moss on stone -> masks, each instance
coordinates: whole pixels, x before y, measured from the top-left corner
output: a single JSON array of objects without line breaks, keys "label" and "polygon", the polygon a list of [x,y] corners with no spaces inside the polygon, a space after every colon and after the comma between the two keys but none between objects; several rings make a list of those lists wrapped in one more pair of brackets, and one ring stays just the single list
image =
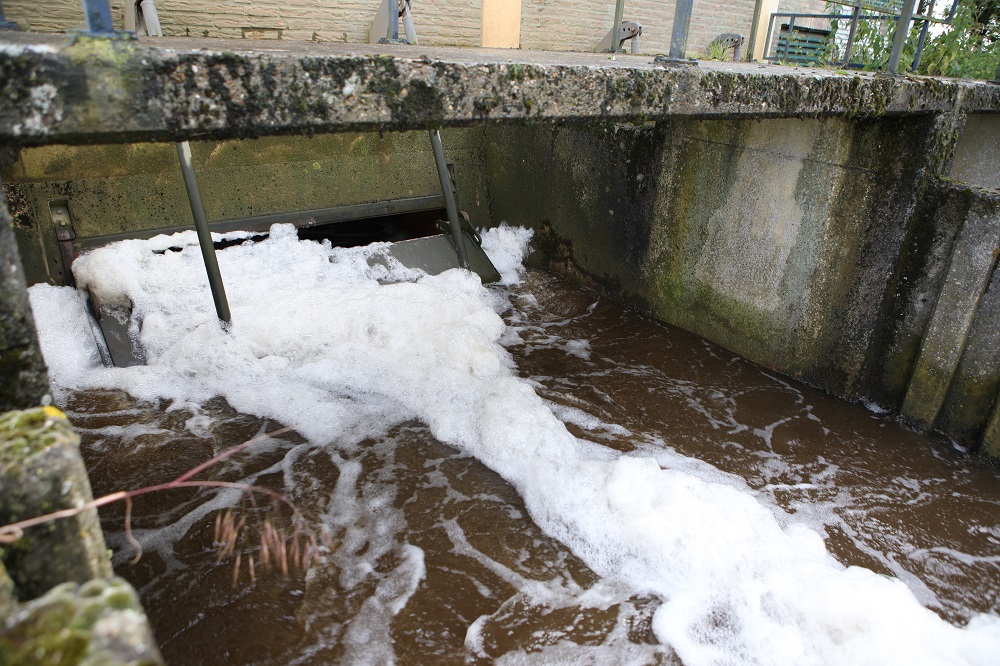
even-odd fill
[{"label": "moss on stone", "polygon": [[117,666],[121,665],[150,666],[162,664],[147,622],[134,590],[125,581],[116,578],[109,580],[95,580],[82,585],[68,583],[55,587],[42,597],[13,610],[0,633],[0,663],[28,666]]},{"label": "moss on stone", "polygon": [[8,412],[0,416],[0,474],[8,474],[13,466],[19,466],[28,458],[57,444],[64,443],[79,447],[79,437],[63,413],[55,407],[43,407],[29,410]]}]

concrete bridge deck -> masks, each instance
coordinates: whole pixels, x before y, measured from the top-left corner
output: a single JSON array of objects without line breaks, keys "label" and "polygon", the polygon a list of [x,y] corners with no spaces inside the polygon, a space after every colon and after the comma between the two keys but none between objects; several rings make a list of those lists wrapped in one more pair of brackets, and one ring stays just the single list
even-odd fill
[{"label": "concrete bridge deck", "polygon": [[340,131],[403,130],[505,123],[546,123],[652,121],[681,116],[694,118],[873,116],[961,111],[970,113],[1000,110],[1000,86],[981,82],[873,74],[746,63],[701,61],[695,66],[660,62],[650,55],[616,55],[438,47],[174,38],[111,40],[9,32],[0,35],[0,142],[17,145],[239,138],[272,134],[308,134]]}]

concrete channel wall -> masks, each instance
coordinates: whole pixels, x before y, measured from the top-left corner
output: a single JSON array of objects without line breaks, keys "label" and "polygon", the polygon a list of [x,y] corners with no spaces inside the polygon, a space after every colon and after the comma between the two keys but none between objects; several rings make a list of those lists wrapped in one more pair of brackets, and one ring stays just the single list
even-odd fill
[{"label": "concrete channel wall", "polygon": [[245,42],[161,40],[115,43],[35,37],[11,38],[0,54],[0,71],[12,73],[0,98],[0,138],[22,150],[5,172],[25,257],[52,256],[52,197],[65,198],[82,235],[181,223],[187,211],[170,147],[140,142],[194,139],[211,219],[437,193],[423,130],[443,126],[448,154],[457,167],[461,202],[479,226],[507,221],[536,229],[536,259],[664,321],[692,331],[766,366],[848,399],[881,405],[919,428],[940,430],[958,441],[1000,457],[998,397],[997,174],[1000,86],[984,83],[714,63],[679,68],[641,57],[441,49],[300,44],[279,50],[247,49]]}]

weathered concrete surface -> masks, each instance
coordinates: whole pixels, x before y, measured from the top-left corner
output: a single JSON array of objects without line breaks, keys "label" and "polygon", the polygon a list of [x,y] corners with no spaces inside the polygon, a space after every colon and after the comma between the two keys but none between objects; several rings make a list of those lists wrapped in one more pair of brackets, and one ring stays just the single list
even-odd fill
[{"label": "weathered concrete surface", "polygon": [[0,36],[0,141],[21,145],[61,142],[82,143],[215,138],[357,130],[396,130],[509,122],[542,122],[656,120],[681,115],[702,117],[873,116],[951,111],[959,106],[969,112],[1000,110],[1000,88],[983,83],[929,78],[891,77],[731,63],[705,63],[700,67],[666,66],[647,56],[608,56],[597,54],[299,43],[249,47],[245,41],[150,38],[137,41],[90,40],[9,33]]},{"label": "weathered concrete surface", "polygon": [[978,310],[979,302],[990,282],[996,263],[1000,237],[1000,198],[985,195],[974,200],[962,223],[951,258],[947,273],[924,337],[902,409],[903,417],[923,429],[930,428],[936,420],[952,383]]},{"label": "weathered concrete surface", "polygon": [[[209,221],[238,219],[260,215],[442,194],[428,136],[425,131],[380,133],[342,133],[303,137],[267,137],[253,140],[192,143],[192,153]],[[148,143],[96,146],[49,146],[21,149],[19,159],[6,172],[6,192],[19,214],[15,231],[25,264],[28,282],[48,281],[63,285],[65,278],[47,203],[52,200],[66,200],[78,238],[193,224],[175,148],[167,144]],[[476,225],[486,225],[491,217],[482,156],[482,129],[448,129],[442,133],[447,161],[454,164],[460,204]]]},{"label": "weathered concrete surface", "polygon": [[43,397],[49,390],[47,371],[38,346],[33,317],[28,302],[24,270],[12,228],[12,222],[4,197],[0,197],[0,378],[0,412],[39,405]]},{"label": "weathered concrete surface", "polygon": [[[5,525],[66,508],[81,506],[92,499],[90,484],[79,450],[79,437],[64,415],[55,408],[47,407],[23,411],[12,411],[0,416],[0,524]],[[109,578],[112,571],[96,510],[90,510],[75,516],[26,529],[22,538],[2,548],[5,566],[16,587],[18,597],[25,600],[36,598],[56,585],[66,582],[84,583],[95,578]]]},{"label": "weathered concrete surface", "polygon": [[955,158],[949,176],[953,180],[985,188],[1000,189],[1000,113],[992,114],[972,114],[968,116],[963,134],[956,150]]},{"label": "weathered concrete surface", "polygon": [[[950,432],[961,433],[982,429],[990,408],[995,401],[1000,380],[1000,351],[997,339],[1000,310],[994,279],[1000,245],[1000,193],[972,188],[953,188],[952,196],[964,204],[964,215],[956,220],[961,226],[954,241],[946,273],[923,338],[902,408],[902,416],[920,428],[928,429],[936,423],[950,391]],[[941,208],[953,216],[956,206]],[[957,222],[948,219],[943,226]]]},{"label": "weathered concrete surface", "polygon": [[93,580],[84,584],[66,583],[55,587],[42,597],[19,606],[14,605],[7,614],[0,613],[0,663],[26,666],[58,664],[64,666],[157,666],[163,664],[148,622],[134,589],[122,579],[115,578],[107,580]]},{"label": "weathered concrete surface", "polygon": [[763,364],[849,398],[864,395],[872,349],[881,333],[883,304],[889,293],[930,141],[932,118],[914,116],[895,119],[762,120],[700,121],[679,119],[646,127],[532,129],[529,138],[512,129],[488,130],[487,157],[496,218],[533,226],[540,232],[536,244],[551,265],[578,276],[664,321],[685,328]]}]

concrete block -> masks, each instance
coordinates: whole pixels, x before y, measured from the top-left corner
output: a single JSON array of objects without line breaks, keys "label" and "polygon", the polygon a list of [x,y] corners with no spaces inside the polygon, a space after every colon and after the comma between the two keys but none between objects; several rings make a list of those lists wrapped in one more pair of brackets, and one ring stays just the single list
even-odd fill
[{"label": "concrete block", "polygon": [[959,141],[950,175],[951,179],[964,183],[985,188],[1000,189],[1000,114],[970,114],[967,119],[965,128]]},{"label": "concrete block", "polygon": [[[4,525],[67,508],[82,506],[92,499],[90,484],[79,450],[79,437],[64,415],[56,408],[46,407],[23,411],[12,411],[0,416],[0,524]],[[21,539],[2,548],[7,570],[16,587],[18,597],[23,600],[36,598],[56,585],[69,581],[83,583],[92,579],[110,577],[113,570],[95,509],[73,517],[55,521],[27,529]]]},{"label": "concrete block", "polygon": [[40,598],[12,609],[0,625],[0,663],[29,665],[66,664],[113,666],[162,666],[163,660],[159,653],[148,622],[135,592],[127,582],[116,578],[109,580],[95,580],[84,584],[68,583],[57,586]]},{"label": "concrete block", "polygon": [[1000,231],[1000,209],[987,199],[974,199],[956,240],[946,277],[925,335],[902,408],[902,416],[920,429],[928,429],[933,426],[943,405],[959,364],[982,297],[992,276],[996,264]]},{"label": "concrete block", "polygon": [[37,406],[49,390],[47,371],[38,346],[33,317],[28,300],[25,277],[5,197],[0,195],[0,376],[4,377],[0,385],[0,412],[14,409]]}]

